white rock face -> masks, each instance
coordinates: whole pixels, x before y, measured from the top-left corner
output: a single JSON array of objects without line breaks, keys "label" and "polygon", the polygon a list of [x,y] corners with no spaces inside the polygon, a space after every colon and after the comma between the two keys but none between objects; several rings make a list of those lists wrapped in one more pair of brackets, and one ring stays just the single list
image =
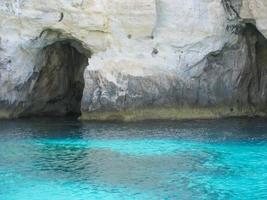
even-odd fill
[{"label": "white rock face", "polygon": [[243,5],[241,9],[240,14],[243,19],[250,19],[254,20],[259,31],[266,37],[267,37],[267,25],[266,27],[267,21],[267,11],[266,13],[267,7],[267,1],[263,0],[256,0],[258,1],[252,0],[243,0]]},{"label": "white rock face", "polygon": [[[257,72],[250,73],[254,55],[249,55],[250,47],[245,40],[246,31],[235,31],[241,27],[245,30],[245,23],[253,23],[258,30],[263,36],[267,37],[267,4],[265,0],[174,0],[49,0],[41,2],[40,0],[0,0],[0,99],[2,110],[7,110],[9,116],[18,116],[30,103],[29,97],[38,81],[38,75],[43,70],[39,64],[40,55],[45,47],[61,41],[74,41],[73,45],[80,52],[88,56],[89,63],[84,72],[84,86],[82,101],[82,112],[101,111],[117,111],[130,108],[177,106],[217,106],[224,105],[235,106],[244,100],[242,106],[260,104],[265,100],[265,79],[261,79],[262,88],[260,89],[262,101],[256,103],[250,98],[255,88],[253,81]],[[253,75],[248,80],[241,79],[247,72]],[[240,97],[240,91],[246,97],[237,102]],[[248,89],[249,82],[251,84],[253,89]],[[250,39],[252,46],[256,44]]]}]

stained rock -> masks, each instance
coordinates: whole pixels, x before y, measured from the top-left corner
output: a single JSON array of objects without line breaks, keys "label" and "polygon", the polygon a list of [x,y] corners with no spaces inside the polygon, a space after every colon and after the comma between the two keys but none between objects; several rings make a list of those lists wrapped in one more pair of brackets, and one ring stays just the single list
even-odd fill
[{"label": "stained rock", "polygon": [[37,0],[1,0],[0,6],[0,118],[8,118],[28,116],[49,116],[82,115],[82,119],[111,119],[132,120],[162,118],[166,119],[219,117],[230,116],[265,116],[267,112],[267,69],[267,4],[265,0],[252,1],[248,0],[144,0],[82,0],[63,0],[57,1],[49,0],[42,4]]}]

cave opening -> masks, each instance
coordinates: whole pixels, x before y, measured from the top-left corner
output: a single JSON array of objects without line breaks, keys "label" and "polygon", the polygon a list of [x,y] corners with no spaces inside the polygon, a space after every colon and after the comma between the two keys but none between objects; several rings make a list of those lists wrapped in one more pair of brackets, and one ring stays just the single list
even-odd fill
[{"label": "cave opening", "polygon": [[38,62],[37,66],[39,69],[35,74],[34,80],[32,81],[33,85],[29,96],[30,100],[30,104],[22,115],[25,116],[58,117],[69,116],[77,118],[81,113],[81,103],[84,87],[84,71],[88,63],[88,59],[90,56],[90,52],[86,51],[79,42],[72,40],[65,40],[56,42],[43,48],[38,57]]},{"label": "cave opening", "polygon": [[244,72],[243,79],[241,82],[244,89],[247,90],[248,95],[247,100],[250,106],[252,106],[258,110],[266,112],[267,104],[267,97],[266,93],[267,89],[267,50],[267,40],[261,32],[257,28],[254,24],[247,23],[245,27],[244,32],[248,49],[248,63],[247,67]]}]

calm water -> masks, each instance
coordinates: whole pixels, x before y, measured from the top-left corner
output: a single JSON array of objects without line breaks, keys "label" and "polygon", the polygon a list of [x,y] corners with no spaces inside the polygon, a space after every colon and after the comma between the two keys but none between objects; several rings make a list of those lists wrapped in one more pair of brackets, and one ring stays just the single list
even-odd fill
[{"label": "calm water", "polygon": [[267,121],[262,119],[246,120],[238,120],[234,119],[215,121],[167,122],[122,123],[84,123],[68,120],[43,120],[0,121],[0,200],[65,200],[136,199],[145,200],[162,199],[195,200],[200,199],[207,200],[212,199],[255,200],[267,199]]}]

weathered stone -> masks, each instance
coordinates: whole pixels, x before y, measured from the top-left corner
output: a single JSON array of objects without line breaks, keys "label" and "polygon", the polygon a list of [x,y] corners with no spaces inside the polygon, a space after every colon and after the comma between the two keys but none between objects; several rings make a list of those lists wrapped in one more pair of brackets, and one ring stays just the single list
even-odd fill
[{"label": "weathered stone", "polygon": [[183,118],[178,112],[184,113],[190,110],[201,110],[193,113],[191,117],[257,115],[266,115],[267,89],[267,41],[267,5],[264,0],[137,0],[49,0],[42,4],[37,0],[1,0],[0,6],[0,117],[5,118],[34,115],[64,115],[72,113],[79,114],[81,109],[84,118],[91,119],[98,114],[109,112],[111,116],[117,116],[113,113],[126,113],[140,110],[147,111],[143,118],[155,118],[155,109],[161,110],[162,118]]},{"label": "weathered stone", "polygon": [[37,68],[29,81],[30,88],[29,94],[23,106],[24,110],[19,116],[30,116],[37,115],[44,116],[46,115],[51,116],[80,115],[81,101],[83,93],[84,84],[84,80],[83,76],[85,67],[88,65],[88,58],[84,52],[79,52],[76,48],[75,41],[61,41],[45,47],[38,57],[40,61],[36,64]]}]

